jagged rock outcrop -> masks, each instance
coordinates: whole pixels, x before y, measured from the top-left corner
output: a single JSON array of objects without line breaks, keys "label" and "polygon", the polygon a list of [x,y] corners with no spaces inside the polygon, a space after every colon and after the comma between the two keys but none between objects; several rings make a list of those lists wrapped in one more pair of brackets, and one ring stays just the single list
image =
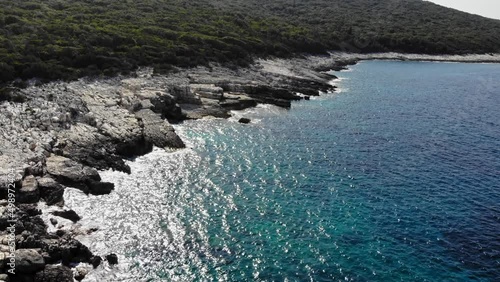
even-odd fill
[{"label": "jagged rock outcrop", "polygon": [[146,110],[151,110],[158,114],[163,118],[173,121],[181,121],[186,118],[182,111],[182,110],[177,101],[176,97],[164,91],[156,90],[143,89],[136,94],[138,99],[134,101],[132,108],[133,111]]},{"label": "jagged rock outcrop", "polygon": [[[53,155],[47,159],[47,173],[56,179],[61,184],[81,189],[84,193],[103,194],[102,189],[109,191],[113,184],[105,184],[100,182],[101,179],[96,169],[86,166],[84,166],[70,159],[60,156]],[[103,187],[105,185],[108,187]]]},{"label": "jagged rock outcrop", "polygon": [[[69,129],[61,132],[58,136],[58,143],[55,144],[55,152],[59,154],[86,165],[94,167],[101,170],[112,168],[121,171],[129,172],[130,168],[126,165],[121,156],[119,156],[116,150],[115,143],[112,138],[101,133],[98,129],[87,124],[80,123],[76,123]],[[143,148],[143,152],[151,149],[149,148]],[[145,144],[136,144],[140,146]]]},{"label": "jagged rock outcrop", "polygon": [[143,109],[135,113],[143,129],[143,134],[146,142],[150,143],[158,147],[163,148],[184,148],[185,145],[178,135],[175,132],[174,128],[165,120],[163,120],[151,110],[147,109]]}]

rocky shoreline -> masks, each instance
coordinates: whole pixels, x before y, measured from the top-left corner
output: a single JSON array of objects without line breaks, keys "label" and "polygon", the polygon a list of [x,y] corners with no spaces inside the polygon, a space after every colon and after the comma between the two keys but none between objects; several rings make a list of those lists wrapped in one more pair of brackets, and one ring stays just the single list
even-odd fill
[{"label": "rocky shoreline", "polygon": [[[124,160],[143,155],[149,152],[155,147],[170,149],[185,148],[184,143],[175,132],[171,124],[185,120],[209,117],[228,118],[231,110],[240,110],[255,106],[259,103],[269,103],[285,108],[291,108],[291,102],[318,95],[320,91],[331,91],[335,88],[328,83],[334,76],[310,68],[305,59],[288,65],[286,69],[276,61],[260,60],[250,67],[234,70],[218,66],[182,70],[167,76],[154,75],[151,69],[142,69],[132,76],[103,79],[83,79],[72,82],[55,82],[42,85],[35,85],[11,92],[0,105],[0,193],[3,199],[0,203],[0,239],[1,243],[0,264],[0,281],[67,281],[82,280],[89,271],[102,263],[113,264],[117,263],[115,255],[109,254],[105,258],[92,254],[88,248],[76,240],[75,236],[95,231],[78,228],[67,229],[67,219],[76,224],[80,218],[74,211],[65,209],[63,195],[66,187],[77,188],[88,194],[101,195],[110,193],[115,188],[113,183],[102,182],[98,170],[110,169],[130,173],[130,169]],[[56,207],[47,218],[49,222],[42,220],[41,204]],[[15,275],[10,259],[15,244]],[[55,227],[56,232],[49,232],[49,225]],[[332,68],[341,66],[334,63]],[[243,123],[251,122],[242,118]]]},{"label": "rocky shoreline", "polygon": [[[68,229],[68,222],[76,223],[80,218],[76,213],[64,207],[64,191],[66,187],[77,188],[88,194],[103,195],[113,191],[114,183],[102,182],[98,171],[110,169],[130,173],[130,168],[124,160],[150,153],[154,146],[170,150],[184,148],[184,143],[175,132],[171,124],[190,119],[199,119],[207,117],[228,118],[231,110],[243,110],[264,102],[290,109],[292,101],[305,99],[335,89],[329,82],[336,77],[324,71],[339,70],[360,60],[378,59],[429,60],[426,55],[376,54],[368,55],[333,53],[328,57],[307,57],[291,59],[257,60],[252,66],[235,70],[219,66],[184,69],[169,75],[155,75],[151,69],[142,69],[132,76],[122,76],[109,79],[83,79],[71,82],[56,82],[15,90],[0,101],[0,193],[3,199],[15,199],[15,204],[6,200],[0,200],[0,281],[81,281],[89,271],[102,263],[117,264],[116,255],[96,256],[74,237],[92,232],[76,225]],[[11,268],[8,264],[15,243],[15,275],[8,272]],[[500,62],[500,55],[484,55],[483,61]],[[52,206],[50,215],[42,217],[40,205]],[[461,58],[434,57],[435,60],[457,61]],[[239,122],[248,123],[252,121],[242,118]],[[463,61],[474,61],[469,57],[463,57]]]}]

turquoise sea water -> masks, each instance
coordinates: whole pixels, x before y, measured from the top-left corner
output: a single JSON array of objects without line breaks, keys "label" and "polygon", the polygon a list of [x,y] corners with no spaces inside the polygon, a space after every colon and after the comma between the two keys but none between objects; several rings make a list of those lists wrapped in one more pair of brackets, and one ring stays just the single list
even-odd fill
[{"label": "turquoise sea water", "polygon": [[[500,79],[500,65],[416,62],[371,61],[352,66],[350,71],[337,73],[340,92],[326,95],[313,100],[295,103],[290,111],[264,106],[235,115],[253,118],[254,124],[242,125],[233,120],[208,120],[189,122],[176,127],[190,148],[170,154],[158,150],[131,163],[133,175],[105,171],[104,178],[118,184],[113,195],[86,199],[87,206],[75,203],[83,197],[74,190],[67,202],[84,215],[83,224],[98,224],[102,229],[84,240],[96,252],[117,252],[122,264],[115,269],[100,269],[86,279],[98,281],[500,281]],[[102,213],[93,212],[98,205]]]}]

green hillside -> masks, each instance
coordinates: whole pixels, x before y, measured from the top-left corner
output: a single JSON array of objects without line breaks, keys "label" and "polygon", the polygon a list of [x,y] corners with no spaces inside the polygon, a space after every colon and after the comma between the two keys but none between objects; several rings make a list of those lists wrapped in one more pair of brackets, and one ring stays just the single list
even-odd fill
[{"label": "green hillside", "polygon": [[0,82],[4,83],[17,78],[70,79],[88,75],[111,75],[132,70],[139,66],[154,66],[157,72],[169,71],[173,66],[190,66],[218,62],[236,66],[247,64],[257,56],[288,56],[300,53],[323,53],[328,50],[343,50],[357,52],[393,51],[435,54],[444,53],[450,54],[500,52],[500,21],[485,18],[445,8],[425,1],[415,0],[280,0],[273,1],[255,0],[201,0],[195,1],[173,0],[86,0],[12,1],[0,0]]}]

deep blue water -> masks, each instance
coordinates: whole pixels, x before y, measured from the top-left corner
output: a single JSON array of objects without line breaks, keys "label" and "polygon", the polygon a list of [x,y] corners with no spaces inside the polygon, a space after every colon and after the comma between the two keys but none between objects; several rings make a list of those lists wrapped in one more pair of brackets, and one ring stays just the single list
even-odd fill
[{"label": "deep blue water", "polygon": [[[109,172],[103,177],[118,184],[115,196],[99,198],[97,203],[113,210],[105,216],[114,223],[106,230],[97,232],[93,248],[115,250],[127,264],[114,272],[116,280],[129,281],[500,281],[500,79],[500,65],[416,62],[369,61],[352,66],[350,71],[336,74],[342,79],[335,82],[341,91],[309,101],[298,102],[288,111],[267,106],[236,114],[253,118],[254,124],[242,125],[232,120],[206,120],[186,123],[177,128],[191,149],[173,153],[155,152],[132,163],[133,174],[129,176]],[[103,216],[87,214],[88,223]]]}]

